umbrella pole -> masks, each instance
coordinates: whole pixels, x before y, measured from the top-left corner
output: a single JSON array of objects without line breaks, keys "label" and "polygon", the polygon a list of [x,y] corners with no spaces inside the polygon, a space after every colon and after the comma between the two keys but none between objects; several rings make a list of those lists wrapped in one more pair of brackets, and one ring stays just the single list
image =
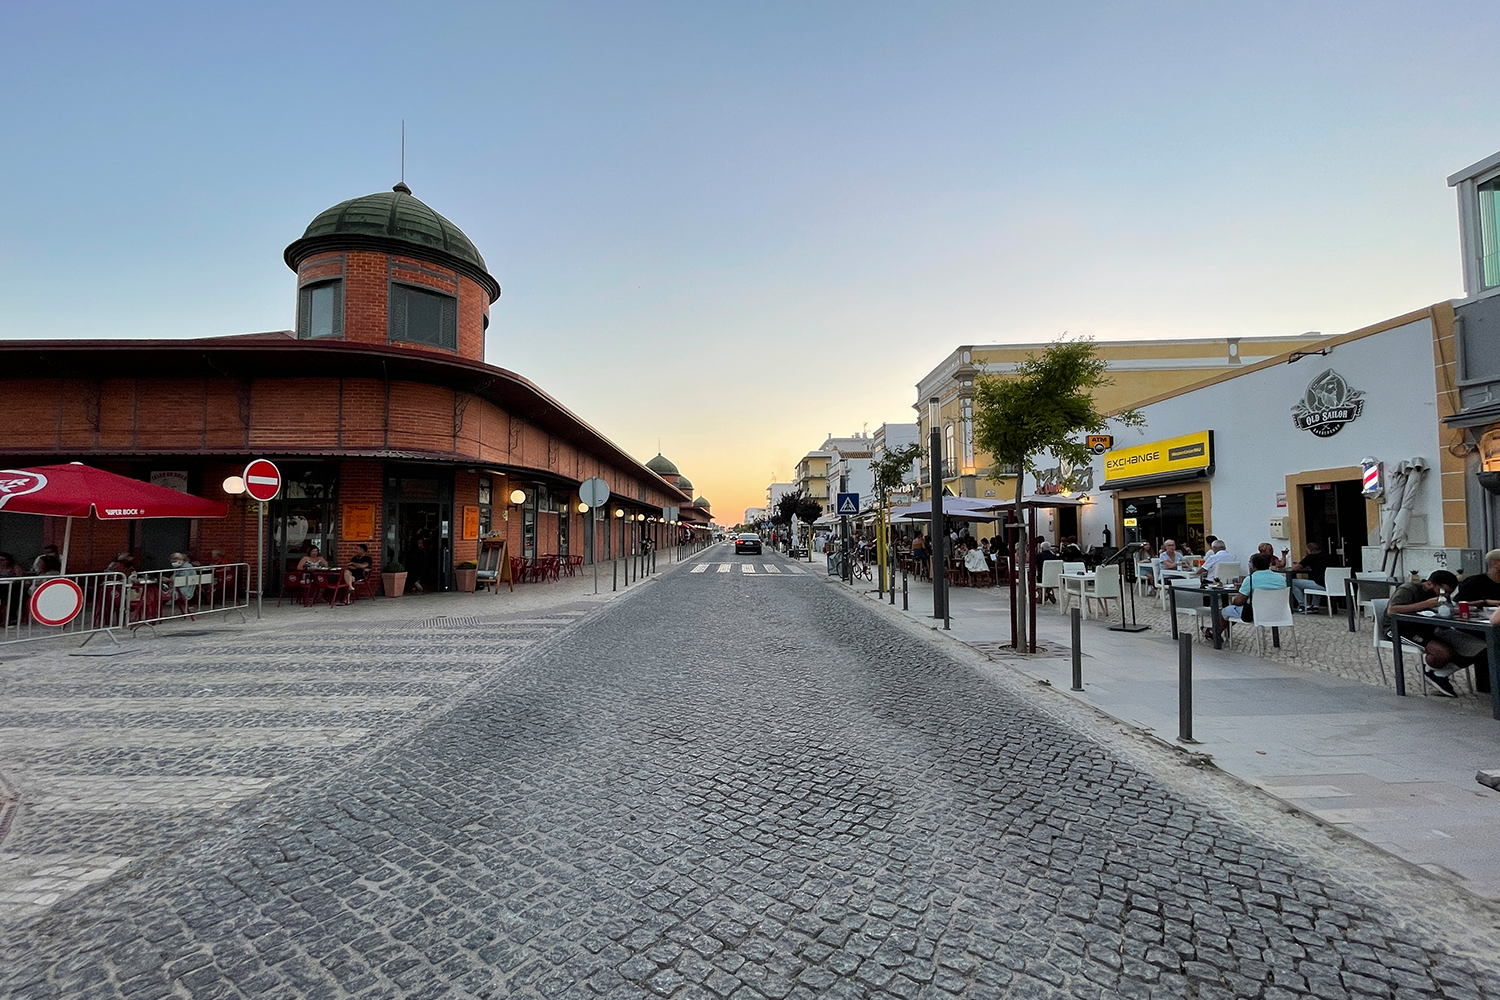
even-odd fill
[{"label": "umbrella pole", "polygon": [[61,566],[60,570],[61,574],[66,575],[67,571],[70,544],[71,528],[73,520],[71,516],[66,519],[65,534],[60,560]]}]

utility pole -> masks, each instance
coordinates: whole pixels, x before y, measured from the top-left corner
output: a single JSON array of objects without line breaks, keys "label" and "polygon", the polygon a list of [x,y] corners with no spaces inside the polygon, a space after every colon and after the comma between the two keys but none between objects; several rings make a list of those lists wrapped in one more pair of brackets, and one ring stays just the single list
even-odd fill
[{"label": "utility pole", "polygon": [[928,407],[930,430],[929,439],[931,474],[931,544],[930,561],[933,588],[934,610],[933,618],[947,619],[948,606],[946,562],[948,542],[943,506],[942,487],[942,441],[940,423],[940,398],[935,396],[929,399]]}]

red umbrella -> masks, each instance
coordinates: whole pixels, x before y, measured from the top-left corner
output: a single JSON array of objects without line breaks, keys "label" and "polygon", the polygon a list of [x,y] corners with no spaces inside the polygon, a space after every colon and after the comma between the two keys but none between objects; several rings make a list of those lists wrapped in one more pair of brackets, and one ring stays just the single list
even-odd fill
[{"label": "red umbrella", "polygon": [[159,518],[215,518],[227,515],[227,505],[76,463],[22,469],[0,469],[0,511],[64,517],[69,518],[62,557],[62,569],[65,573],[72,518],[94,515],[103,520]]}]

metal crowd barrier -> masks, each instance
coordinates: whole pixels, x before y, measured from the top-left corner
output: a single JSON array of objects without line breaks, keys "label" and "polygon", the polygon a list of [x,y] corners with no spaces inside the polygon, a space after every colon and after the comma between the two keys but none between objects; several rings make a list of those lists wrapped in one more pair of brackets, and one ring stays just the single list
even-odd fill
[{"label": "metal crowd barrier", "polygon": [[16,643],[61,636],[89,636],[102,632],[112,633],[125,626],[127,581],[119,571],[81,574],[68,574],[66,578],[78,586],[82,594],[81,611],[64,625],[47,625],[35,619],[30,606],[32,596],[36,589],[56,576],[0,577],[0,636],[0,644]]},{"label": "metal crowd barrier", "polygon": [[251,572],[248,562],[202,566],[190,566],[160,570],[140,571],[132,575],[124,625],[130,629],[221,612],[239,611],[243,619],[251,601]]}]

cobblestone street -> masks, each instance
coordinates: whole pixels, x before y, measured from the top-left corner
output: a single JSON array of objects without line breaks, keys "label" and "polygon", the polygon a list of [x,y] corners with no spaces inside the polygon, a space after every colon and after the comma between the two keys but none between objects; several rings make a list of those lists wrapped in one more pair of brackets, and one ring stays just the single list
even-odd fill
[{"label": "cobblestone street", "polygon": [[[237,677],[252,666],[243,643],[222,643],[175,688],[102,687],[27,693],[0,708],[14,769],[52,769],[58,801],[115,795],[133,754],[149,757],[156,777],[126,797],[234,797],[240,811],[200,838],[147,852],[141,823],[108,829],[112,810],[92,810],[87,824],[21,825],[54,853],[88,852],[99,882],[0,926],[0,997],[68,997],[772,997],[1500,997],[1495,913],[1376,850],[1281,813],[1225,776],[1200,772],[1119,733],[1081,730],[1087,713],[1041,702],[981,655],[943,645],[777,556],[735,559],[722,546],[523,649],[505,648],[505,624],[477,619],[439,643],[426,634],[394,654],[420,663],[433,688],[385,683],[372,667],[395,630],[324,624],[315,641],[352,674],[339,693],[348,714],[308,716],[297,740],[333,748],[291,772],[284,753],[265,759]],[[126,751],[89,751],[90,711],[109,698],[139,698]],[[409,731],[365,720],[396,697],[451,695]],[[312,669],[297,656],[315,637],[291,632],[267,670]],[[337,748],[377,724],[391,740],[378,753],[338,757]],[[311,678],[287,681],[280,698],[327,698]]]}]

